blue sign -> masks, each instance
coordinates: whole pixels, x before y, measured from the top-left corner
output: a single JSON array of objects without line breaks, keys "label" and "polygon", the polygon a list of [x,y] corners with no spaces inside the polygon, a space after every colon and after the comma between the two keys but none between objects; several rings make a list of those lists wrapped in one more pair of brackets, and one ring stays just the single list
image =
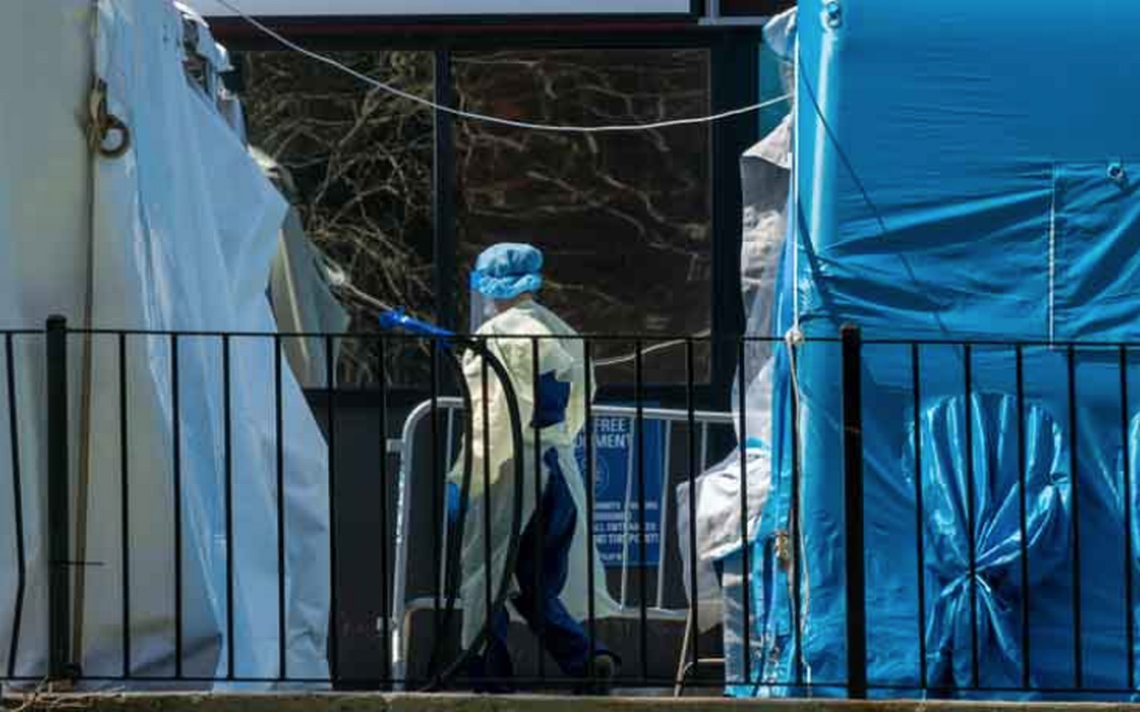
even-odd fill
[{"label": "blue sign", "polygon": [[[657,566],[661,557],[661,521],[663,485],[663,423],[644,419],[644,460],[645,532],[641,532],[638,444],[636,434],[636,419],[621,417],[595,417],[594,422],[595,481],[594,486],[594,541],[602,562],[608,567],[621,567],[626,556],[630,566]],[[576,446],[576,454],[583,477],[588,479],[584,436],[579,436]],[[641,560],[641,539],[645,540],[645,562]]]}]

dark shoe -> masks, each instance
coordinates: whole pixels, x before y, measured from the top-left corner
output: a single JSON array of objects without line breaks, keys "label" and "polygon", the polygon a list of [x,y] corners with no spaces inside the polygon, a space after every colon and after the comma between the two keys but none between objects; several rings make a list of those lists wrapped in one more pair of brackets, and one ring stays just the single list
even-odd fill
[{"label": "dark shoe", "polygon": [[513,666],[509,657],[501,650],[493,649],[471,659],[467,667],[467,675],[474,693],[484,695],[508,695],[517,692],[511,681],[514,675]]},{"label": "dark shoe", "polygon": [[620,663],[614,655],[609,653],[599,653],[594,656],[592,663],[592,675],[577,686],[574,690],[574,694],[586,696],[607,696],[611,693],[614,681],[620,672]]}]

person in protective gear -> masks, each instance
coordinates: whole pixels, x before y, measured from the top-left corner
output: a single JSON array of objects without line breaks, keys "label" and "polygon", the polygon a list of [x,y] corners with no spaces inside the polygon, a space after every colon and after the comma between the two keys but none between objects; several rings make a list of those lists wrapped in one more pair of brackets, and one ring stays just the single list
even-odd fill
[{"label": "person in protective gear", "polygon": [[[530,245],[503,243],[481,253],[470,277],[472,330],[508,371],[522,418],[524,453],[514,453],[510,416],[504,389],[479,355],[468,352],[462,366],[472,399],[472,442],[463,443],[473,451],[470,487],[462,535],[460,596],[463,608],[462,647],[470,648],[488,618],[493,599],[501,584],[510,546],[517,456],[524,462],[522,525],[509,604],[539,637],[564,674],[583,681],[580,691],[603,692],[620,662],[607,648],[592,645],[581,623],[589,614],[589,597],[593,594],[595,617],[611,615],[620,608],[609,595],[600,555],[589,556],[585,484],[575,457],[575,441],[585,426],[587,394],[583,342],[571,327],[532,298],[541,285],[542,253]],[[492,682],[513,677],[513,667],[507,647],[508,611],[503,609],[491,618],[488,642],[472,662],[471,677],[490,680],[487,690],[503,691]],[[458,513],[458,489],[463,477],[461,464],[450,474],[449,512]],[[594,565],[594,591],[589,591],[588,565]]]}]

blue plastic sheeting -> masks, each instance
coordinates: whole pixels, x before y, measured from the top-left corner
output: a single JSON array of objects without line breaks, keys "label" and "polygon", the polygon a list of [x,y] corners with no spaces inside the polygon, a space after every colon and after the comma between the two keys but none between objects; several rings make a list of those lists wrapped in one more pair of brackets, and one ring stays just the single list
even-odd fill
[{"label": "blue plastic sheeting", "polygon": [[[1131,697],[1137,652],[1128,625],[1137,601],[1127,595],[1128,580],[1136,577],[1137,453],[1140,448],[1140,407],[1121,392],[1139,393],[1132,354],[1123,375],[1117,348],[1089,345],[1140,338],[1140,134],[1140,96],[1129,90],[1140,4],[1090,0],[1075,15],[1069,2],[1017,0],[804,1],[799,4],[794,213],[775,306],[777,337],[798,326],[808,340],[792,357],[782,349],[774,382],[774,493],[766,516],[782,527],[794,514],[793,483],[797,483],[801,527],[795,567],[775,568],[763,533],[753,546],[754,631],[768,646],[752,670],[756,685],[733,694],[797,694],[846,694],[846,635],[840,346],[833,339],[845,322],[863,330],[864,507],[869,682],[876,696],[913,696],[921,691],[966,697]],[[1019,351],[1011,345],[881,343],[887,339],[1034,341]],[[799,439],[798,462],[792,456],[793,429]],[[792,424],[793,390],[799,419]]]},{"label": "blue plastic sheeting", "polygon": [[[812,262],[811,277],[801,283],[803,325],[832,334],[840,320],[854,320],[872,333],[1047,338],[1135,338],[1140,334],[1140,320],[1134,319],[1138,263],[1132,257],[1140,204],[1136,199],[1140,167],[1135,125],[1140,117],[1140,98],[1120,89],[1130,85],[1140,6],[1111,0],[1089,0],[1075,16],[1071,4],[1054,0],[935,0],[913,4],[880,0],[836,3],[807,0],[800,5],[798,113],[803,255]],[[838,7],[838,20],[828,20],[824,5]],[[1114,166],[1122,169],[1120,181],[1108,177]]]},{"label": "blue plastic sheeting", "polygon": [[[926,590],[935,594],[929,601],[925,630],[929,679],[937,686],[967,687],[973,684],[975,631],[980,682],[990,687],[1017,687],[1024,661],[1020,638],[1022,605],[1034,588],[1066,570],[1064,553],[1070,549],[1069,510],[1070,490],[1063,460],[1064,444],[1060,429],[1042,408],[1033,407],[1025,415],[1024,444],[1020,441],[1018,399],[1007,395],[977,394],[971,395],[970,449],[965,448],[965,396],[948,397],[921,412],[918,424],[924,461],[916,458],[914,430],[910,430],[910,447],[906,450],[903,471],[909,477],[900,499],[918,502],[913,473],[920,473],[924,509],[923,526]],[[1022,453],[1024,453],[1025,543],[1022,539]],[[1024,580],[1020,566],[1023,556],[1036,559]],[[905,664],[897,671],[905,677]]]}]

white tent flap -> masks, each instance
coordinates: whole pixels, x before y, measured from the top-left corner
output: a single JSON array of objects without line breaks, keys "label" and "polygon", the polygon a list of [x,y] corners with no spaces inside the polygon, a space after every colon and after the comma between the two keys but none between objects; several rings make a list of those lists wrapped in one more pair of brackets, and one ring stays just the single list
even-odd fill
[{"label": "white tent flap", "polygon": [[[10,7],[15,16],[0,31],[0,83],[29,88],[17,105],[0,116],[0,271],[18,263],[21,273],[0,280],[0,327],[39,327],[50,313],[65,314],[72,327],[137,330],[129,336],[70,334],[71,407],[76,572],[73,583],[76,654],[86,677],[120,677],[127,656],[131,675],[272,680],[280,675],[279,650],[283,644],[290,679],[325,679],[329,598],[328,449],[301,390],[288,367],[282,372],[283,439],[277,443],[274,339],[270,337],[171,336],[168,332],[275,332],[266,290],[286,206],[217,107],[184,73],[184,18],[172,3],[150,0],[39,0]],[[45,497],[42,337],[26,337],[19,347],[20,440],[28,574],[16,674],[37,676],[45,671],[46,640],[44,535]],[[94,77],[106,83],[107,107],[129,130],[129,151],[117,157],[88,154],[83,131]],[[6,644],[14,628],[15,529],[6,522],[0,526],[0,637]],[[6,521],[13,493],[8,423],[0,417],[0,516]],[[279,584],[284,586],[284,631],[280,630]],[[26,82],[27,71],[38,63],[42,81]],[[284,531],[284,569],[278,566],[279,532]],[[8,646],[0,644],[0,664],[7,664]],[[129,592],[130,618],[124,616],[124,594]],[[125,400],[120,397],[120,374],[127,384]],[[276,519],[281,495],[285,520]],[[130,560],[122,561],[124,535]],[[8,396],[0,376],[0,400]]]}]

